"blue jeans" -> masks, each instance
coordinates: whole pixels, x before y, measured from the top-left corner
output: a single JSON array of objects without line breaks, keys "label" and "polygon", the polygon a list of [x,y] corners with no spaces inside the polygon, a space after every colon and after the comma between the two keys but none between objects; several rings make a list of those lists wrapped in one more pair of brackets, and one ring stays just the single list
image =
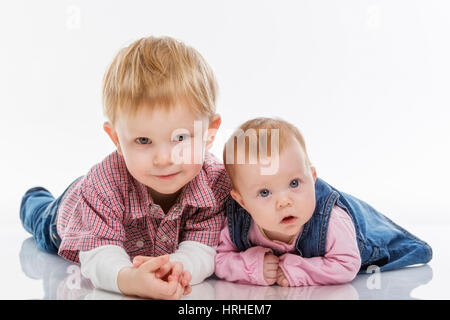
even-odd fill
[{"label": "blue jeans", "polygon": [[65,191],[56,199],[48,190],[42,187],[35,187],[28,190],[22,198],[20,209],[20,218],[24,229],[32,235],[39,248],[46,252],[56,254],[57,255],[61,240],[57,232],[57,223],[56,219],[59,206],[60,203],[70,186],[82,177],[79,177],[67,187]]}]

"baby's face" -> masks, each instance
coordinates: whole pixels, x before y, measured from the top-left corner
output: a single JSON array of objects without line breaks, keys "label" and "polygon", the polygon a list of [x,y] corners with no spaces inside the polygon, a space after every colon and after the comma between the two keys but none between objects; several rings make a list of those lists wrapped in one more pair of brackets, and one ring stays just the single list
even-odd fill
[{"label": "baby's face", "polygon": [[254,164],[236,165],[234,184],[237,189],[232,191],[232,195],[251,215],[255,223],[261,227],[269,238],[286,242],[299,232],[300,228],[311,218],[315,208],[315,190],[314,186],[316,178],[315,168],[306,164],[304,151],[296,139],[292,139],[279,155],[278,171],[273,175],[261,175],[261,164]]},{"label": "baby's face", "polygon": [[209,121],[207,116],[200,117],[194,113],[185,105],[179,103],[170,110],[141,107],[134,116],[120,113],[115,128],[119,142],[117,146],[118,152],[123,155],[129,172],[137,180],[150,188],[150,194],[155,191],[164,195],[174,194],[195,177],[202,168],[205,150],[211,147],[212,140],[206,145]]}]

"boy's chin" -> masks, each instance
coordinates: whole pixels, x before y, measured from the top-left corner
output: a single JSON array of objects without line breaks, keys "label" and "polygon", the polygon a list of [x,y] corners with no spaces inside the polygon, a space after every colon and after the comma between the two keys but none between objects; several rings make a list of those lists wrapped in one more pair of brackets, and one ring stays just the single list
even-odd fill
[{"label": "boy's chin", "polygon": [[162,195],[166,195],[168,196],[176,193],[181,189],[177,187],[165,188],[154,188],[150,187],[157,192]]}]

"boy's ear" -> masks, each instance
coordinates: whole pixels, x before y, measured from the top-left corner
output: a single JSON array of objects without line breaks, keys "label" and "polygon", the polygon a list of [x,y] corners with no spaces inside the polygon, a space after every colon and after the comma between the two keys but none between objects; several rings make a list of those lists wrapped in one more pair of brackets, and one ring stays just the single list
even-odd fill
[{"label": "boy's ear", "polygon": [[230,192],[230,194],[235,201],[237,201],[242,208],[246,209],[245,206],[245,205],[241,196],[237,190],[233,189]]},{"label": "boy's ear", "polygon": [[116,147],[119,154],[122,155],[122,152],[118,138],[117,132],[115,130],[111,123],[107,121],[108,122],[104,122],[103,127],[105,131],[108,135]]},{"label": "boy's ear", "polygon": [[316,168],[314,166],[310,166],[311,171],[313,178],[315,184],[317,177],[317,175]]},{"label": "boy's ear", "polygon": [[209,124],[207,134],[206,149],[208,150],[211,148],[218,130],[221,124],[221,118],[219,114],[215,114],[209,121]]}]

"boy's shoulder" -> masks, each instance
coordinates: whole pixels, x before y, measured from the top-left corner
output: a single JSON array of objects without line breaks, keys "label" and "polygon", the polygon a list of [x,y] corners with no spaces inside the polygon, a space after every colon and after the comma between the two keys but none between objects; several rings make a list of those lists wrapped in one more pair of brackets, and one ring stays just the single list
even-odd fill
[{"label": "boy's shoulder", "polygon": [[93,166],[86,175],[84,181],[85,186],[99,190],[104,193],[113,193],[118,191],[118,188],[123,190],[121,191],[127,191],[130,184],[131,176],[128,171],[124,159],[116,150],[108,155],[101,161]]},{"label": "boy's shoulder", "polygon": [[221,192],[228,193],[231,189],[231,181],[226,171],[223,163],[221,163],[219,159],[212,153],[206,152],[204,161],[202,169],[205,173],[207,178],[208,184],[214,193],[223,193]]},{"label": "boy's shoulder", "polygon": [[184,203],[198,208],[213,207],[217,208],[222,206],[228,196],[231,189],[231,182],[223,165],[213,153],[206,152],[201,170],[185,187],[181,196]]}]

